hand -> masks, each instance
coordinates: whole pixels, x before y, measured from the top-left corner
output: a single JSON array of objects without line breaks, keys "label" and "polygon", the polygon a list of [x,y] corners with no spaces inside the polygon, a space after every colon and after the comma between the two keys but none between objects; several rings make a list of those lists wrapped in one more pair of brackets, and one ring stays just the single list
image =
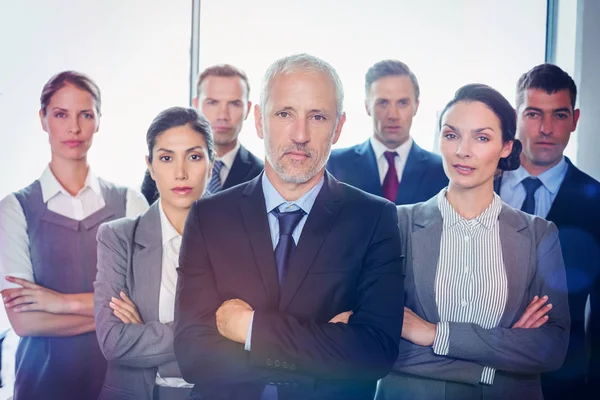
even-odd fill
[{"label": "hand", "polygon": [[15,312],[22,312],[41,311],[56,314],[67,314],[71,312],[71,308],[68,299],[68,295],[60,293],[36,284],[27,280],[10,276],[6,276],[6,280],[22,286],[22,288],[10,289],[6,290],[7,294],[3,298],[6,309],[10,309]]},{"label": "hand", "polygon": [[437,326],[424,320],[408,308],[404,307],[404,317],[401,337],[406,340],[421,346],[432,346],[436,337]]},{"label": "hand", "polygon": [[347,324],[349,320],[349,317],[354,313],[351,311],[347,311],[339,314],[333,317],[328,323],[340,323]]},{"label": "hand", "polygon": [[143,320],[140,316],[136,306],[130,298],[122,291],[120,293],[121,300],[112,296],[109,305],[113,310],[114,315],[121,320],[124,324],[143,324]]},{"label": "hand", "polygon": [[240,343],[245,343],[249,327],[253,309],[245,301],[238,299],[226,300],[216,311],[216,325],[220,334],[230,340]]},{"label": "hand", "polygon": [[543,305],[548,301],[548,296],[539,297],[535,296],[526,309],[521,317],[511,328],[538,328],[548,321],[548,317],[546,314],[552,309],[552,304]]}]

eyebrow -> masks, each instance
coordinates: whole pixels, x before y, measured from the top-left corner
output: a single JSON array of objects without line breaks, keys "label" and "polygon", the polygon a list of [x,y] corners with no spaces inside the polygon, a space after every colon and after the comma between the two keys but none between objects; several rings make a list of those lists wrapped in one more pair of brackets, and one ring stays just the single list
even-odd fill
[{"label": "eyebrow", "polygon": [[[204,152],[204,148],[201,146],[196,146],[189,148],[186,150],[186,154],[187,153],[200,150],[200,151]],[[160,151],[168,153],[174,153],[174,151],[166,148],[161,148],[154,150],[158,152]]]},{"label": "eyebrow", "polygon": [[[482,128],[473,129],[471,132],[472,134],[476,134],[481,133],[486,130],[490,130],[494,133],[494,129],[490,127],[484,127]],[[453,126],[449,124],[446,123],[442,126],[446,126],[455,131],[460,132],[460,130]]]},{"label": "eyebrow", "polygon": [[[571,114],[571,110],[569,108],[565,107],[560,107],[562,108],[559,108],[551,110],[552,113],[563,112],[567,112],[565,113]],[[540,113],[544,113],[544,110],[541,109],[536,107],[528,107],[523,111],[535,111]]]},{"label": "eyebrow", "polygon": [[[68,110],[64,108],[60,107],[54,107],[53,106],[52,111],[59,111],[68,112]],[[93,112],[92,111],[91,109],[85,109],[80,111],[78,112],[80,113],[89,112]]]}]

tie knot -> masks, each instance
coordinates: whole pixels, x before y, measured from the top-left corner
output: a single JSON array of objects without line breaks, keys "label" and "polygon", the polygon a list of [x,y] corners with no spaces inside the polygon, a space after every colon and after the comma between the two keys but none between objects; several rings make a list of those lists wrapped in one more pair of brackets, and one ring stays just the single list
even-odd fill
[{"label": "tie knot", "polygon": [[216,160],[214,163],[212,173],[217,175],[221,172],[220,171],[224,165],[224,162],[220,160]]},{"label": "tie knot", "polygon": [[387,160],[388,164],[393,164],[395,160],[395,157],[398,156],[397,152],[393,152],[387,151],[383,153],[385,154],[384,155]]},{"label": "tie knot", "polygon": [[298,224],[305,214],[305,212],[301,209],[289,212],[281,212],[276,209],[275,208],[272,212],[278,219],[280,235],[291,235],[295,228]]},{"label": "tie knot", "polygon": [[542,182],[537,178],[529,177],[527,178],[526,178],[521,182],[525,189],[526,193],[526,195],[533,195],[536,191],[542,184]]}]

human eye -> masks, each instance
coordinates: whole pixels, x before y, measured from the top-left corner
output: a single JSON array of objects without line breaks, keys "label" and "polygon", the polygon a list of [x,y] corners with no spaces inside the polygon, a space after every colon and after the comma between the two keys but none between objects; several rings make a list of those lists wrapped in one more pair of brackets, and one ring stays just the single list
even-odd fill
[{"label": "human eye", "polygon": [[523,115],[527,118],[532,119],[538,118],[540,116],[538,112],[532,111],[528,111]]},{"label": "human eye", "polygon": [[189,156],[190,160],[195,161],[199,161],[203,159],[202,155],[198,154],[192,154]]},{"label": "human eye", "polygon": [[278,112],[276,115],[282,118],[287,118],[291,115],[289,113],[285,111],[280,111],[282,112]]},{"label": "human eye", "polygon": [[566,113],[557,113],[556,116],[559,120],[565,120],[570,116]]},{"label": "human eye", "polygon": [[164,155],[159,157],[159,160],[163,162],[168,162],[172,161],[172,157],[168,155]]},{"label": "human eye", "polygon": [[443,137],[448,140],[456,139],[457,137],[457,135],[455,133],[451,132],[445,132],[444,134],[443,132]]},{"label": "human eye", "polygon": [[320,114],[317,114],[312,117],[312,118],[317,121],[325,121],[327,118],[324,116]]},{"label": "human eye", "polygon": [[94,119],[94,115],[93,113],[89,113],[85,112],[87,113],[83,113],[84,118],[87,119],[91,120]]},{"label": "human eye", "polygon": [[489,138],[485,136],[479,136],[475,139],[478,141],[482,142],[486,143],[484,142],[489,142]]},{"label": "human eye", "polygon": [[62,112],[57,112],[53,115],[57,118],[66,118],[66,113]]}]

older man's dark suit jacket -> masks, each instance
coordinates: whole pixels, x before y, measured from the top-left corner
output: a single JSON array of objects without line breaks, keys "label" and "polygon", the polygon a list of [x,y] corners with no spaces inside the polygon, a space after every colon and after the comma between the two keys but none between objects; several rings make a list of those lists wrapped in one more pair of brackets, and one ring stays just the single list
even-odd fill
[{"label": "older man's dark suit jacket", "polygon": [[[546,399],[573,399],[597,398],[598,393],[593,394],[589,384],[585,383],[586,375],[591,375],[587,380],[597,386],[600,375],[600,311],[600,183],[574,166],[567,157],[568,171],[546,218],[557,225],[567,276],[571,322],[570,342],[566,358],[561,368],[557,371],[542,375],[542,388]],[[586,334],[584,330],[585,304],[590,293],[592,303],[588,336],[592,345],[591,369],[588,369],[590,352],[586,350]],[[496,191],[499,193],[501,178],[495,182]]]},{"label": "older man's dark suit jacket", "polygon": [[[372,399],[377,380],[388,373],[397,356],[403,318],[404,291],[403,282],[404,277],[396,210],[393,204],[339,182],[326,173],[324,183],[304,226],[283,286],[279,287],[273,250],[260,175],[252,181],[197,201],[189,213],[183,236],[175,311],[175,353],[184,378],[196,385],[194,391],[203,399],[258,399],[265,384],[278,385],[279,399]],[[221,337],[216,329],[215,312],[224,301],[240,297],[255,309],[250,351],[244,351],[244,345]],[[333,316],[348,310],[355,312],[347,325],[327,323]]]}]

